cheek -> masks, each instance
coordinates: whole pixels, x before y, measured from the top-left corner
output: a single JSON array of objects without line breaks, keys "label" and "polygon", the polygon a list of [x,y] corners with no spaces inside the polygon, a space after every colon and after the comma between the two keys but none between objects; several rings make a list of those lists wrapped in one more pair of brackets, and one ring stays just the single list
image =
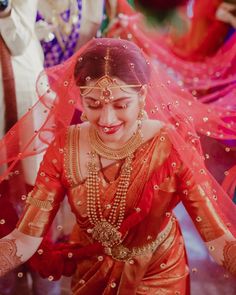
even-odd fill
[{"label": "cheek", "polygon": [[90,109],[86,109],[85,112],[86,110],[86,115],[89,121],[94,121],[98,120],[99,116],[99,111],[94,111]]},{"label": "cheek", "polygon": [[128,122],[132,124],[133,123],[137,120],[139,112],[139,110],[131,108],[129,109],[127,109],[125,113],[123,115],[123,119]]},{"label": "cheek", "polygon": [[127,111],[127,117],[128,115],[130,119],[136,119],[140,111],[140,109],[139,105],[136,105],[135,103],[135,105],[128,108]]}]

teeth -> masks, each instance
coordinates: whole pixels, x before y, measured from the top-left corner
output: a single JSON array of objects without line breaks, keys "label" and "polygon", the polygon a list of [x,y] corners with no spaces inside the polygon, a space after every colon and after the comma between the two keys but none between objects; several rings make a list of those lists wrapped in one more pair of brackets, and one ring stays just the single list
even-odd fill
[{"label": "teeth", "polygon": [[111,129],[107,127],[104,127],[103,130],[105,133],[109,131]]}]

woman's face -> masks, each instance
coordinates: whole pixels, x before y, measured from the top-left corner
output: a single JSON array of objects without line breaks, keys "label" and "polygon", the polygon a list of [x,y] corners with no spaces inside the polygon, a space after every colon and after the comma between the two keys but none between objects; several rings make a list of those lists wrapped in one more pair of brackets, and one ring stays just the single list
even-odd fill
[{"label": "woman's face", "polygon": [[[100,137],[104,143],[117,145],[125,143],[132,135],[136,131],[137,127],[137,119],[144,99],[139,92],[140,88],[126,88],[122,90],[122,89],[118,87],[116,88],[111,88],[112,94],[112,98],[106,103],[100,99],[101,95],[101,89],[93,89],[85,96],[83,96],[82,101],[84,112],[87,116],[88,120],[94,127],[97,130]],[[96,81],[90,81],[86,86],[92,86],[96,84]],[[124,82],[116,78],[117,83],[120,85],[125,85]]]}]

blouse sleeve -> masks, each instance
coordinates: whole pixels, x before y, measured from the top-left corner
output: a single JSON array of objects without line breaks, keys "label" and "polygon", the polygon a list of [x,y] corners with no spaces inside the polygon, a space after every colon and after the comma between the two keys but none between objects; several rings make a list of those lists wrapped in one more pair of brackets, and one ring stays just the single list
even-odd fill
[{"label": "blouse sleeve", "polygon": [[16,227],[22,232],[31,236],[40,237],[44,236],[51,224],[59,208],[60,204],[64,197],[65,193],[65,188],[62,183],[63,165],[63,159],[64,149],[59,136],[54,140],[47,150],[45,154],[39,170],[34,188],[28,195],[24,211]]},{"label": "blouse sleeve", "polygon": [[206,242],[217,238],[221,236],[228,230],[226,225],[224,224],[216,210],[215,205],[214,207],[213,202],[216,197],[213,192],[210,182],[207,178],[200,183],[196,183],[193,175],[189,169],[185,167],[181,167],[178,175],[180,179],[179,184],[179,194],[184,205],[189,214],[190,215],[202,238]]},{"label": "blouse sleeve", "polygon": [[203,167],[199,172],[203,175],[197,179],[197,184],[195,175],[189,168],[182,164],[181,163],[178,175],[179,183],[178,192],[185,207],[193,221],[196,227],[207,247],[210,253],[216,262],[222,265],[232,273],[236,275],[236,239],[229,230],[228,225],[224,220],[219,204],[217,202],[217,196],[212,186],[211,180]]},{"label": "blouse sleeve", "polygon": [[32,38],[36,15],[37,4],[37,0],[25,0],[18,3],[17,1],[13,1],[11,10],[11,14],[8,17],[0,18],[0,33],[10,51],[12,55],[21,55],[24,51],[30,42]]}]

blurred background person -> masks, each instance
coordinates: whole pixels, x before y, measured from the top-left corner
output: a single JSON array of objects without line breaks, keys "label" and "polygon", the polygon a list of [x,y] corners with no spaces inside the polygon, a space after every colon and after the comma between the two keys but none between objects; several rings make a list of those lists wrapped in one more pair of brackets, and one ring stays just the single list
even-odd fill
[{"label": "blurred background person", "polygon": [[36,27],[36,31],[41,43],[44,52],[45,60],[44,64],[46,67],[55,65],[61,63],[67,59],[84,44],[92,38],[95,37],[102,21],[103,13],[103,0],[92,1],[92,0],[42,0],[38,2],[38,9]]},{"label": "blurred background person", "polygon": [[[26,113],[29,108],[37,102],[37,97],[35,85],[37,77],[43,68],[43,53],[39,42],[34,30],[38,0],[1,0],[0,5],[0,65],[1,73],[0,96],[0,138],[16,123],[16,121]],[[31,189],[35,179],[41,157],[39,156],[21,162],[15,169],[12,178],[14,185],[10,181],[1,183],[0,214],[1,224],[6,223],[6,228],[0,227],[0,235],[2,236],[11,231],[14,227],[18,217],[22,210],[24,205],[24,197]],[[20,294],[29,294],[30,290],[26,274],[29,270],[27,266],[23,266],[10,273],[0,280],[0,295]],[[51,283],[47,280],[43,280],[35,273],[31,272],[31,280],[33,283],[33,294],[50,294],[59,294],[60,286],[56,283]],[[17,148],[20,152],[20,142],[24,135],[24,129],[17,134],[12,134],[19,139]],[[33,118],[32,129],[37,125],[37,118]],[[21,167],[25,174],[17,173]],[[16,201],[16,198],[22,198],[21,202]],[[7,209],[12,213],[8,216]],[[6,153],[10,152],[6,150]]]}]

